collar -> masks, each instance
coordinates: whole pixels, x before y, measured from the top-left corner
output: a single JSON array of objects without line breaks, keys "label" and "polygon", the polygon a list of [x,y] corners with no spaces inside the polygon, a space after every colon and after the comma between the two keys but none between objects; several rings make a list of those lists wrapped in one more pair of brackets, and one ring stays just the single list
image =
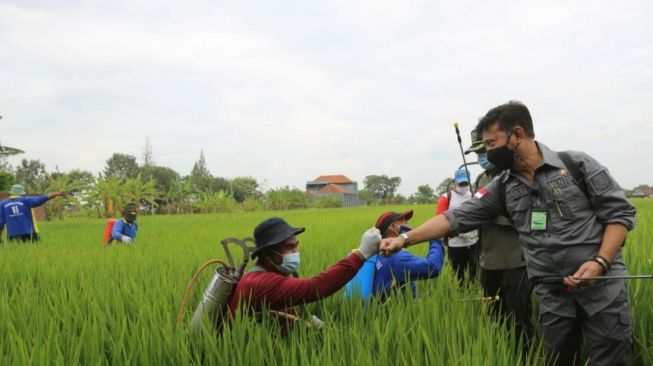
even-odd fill
[{"label": "collar", "polygon": [[552,150],[545,145],[536,141],[536,144],[539,150],[542,157],[542,165],[548,165],[557,168],[566,168],[564,163],[559,157],[558,153]]},{"label": "collar", "polygon": [[[537,174],[537,171],[546,165],[553,167],[557,169],[567,169],[564,163],[559,157],[558,153],[552,150],[542,143],[535,141],[536,147],[537,147],[542,159],[540,167],[535,170],[535,174]],[[526,180],[522,175],[512,172],[512,170],[506,170],[501,174],[505,174],[501,179],[504,184],[511,176],[530,186],[532,184]]]},{"label": "collar", "polygon": [[270,263],[269,262],[262,259],[260,259],[254,264],[261,267],[265,269],[269,272],[277,273],[278,274],[283,275]]}]

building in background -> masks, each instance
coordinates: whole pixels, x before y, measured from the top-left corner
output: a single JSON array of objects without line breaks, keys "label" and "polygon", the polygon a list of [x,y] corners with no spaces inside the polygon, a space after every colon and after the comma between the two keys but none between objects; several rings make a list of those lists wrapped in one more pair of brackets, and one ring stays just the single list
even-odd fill
[{"label": "building in background", "polygon": [[358,199],[358,191],[357,182],[353,181],[344,175],[322,175],[313,180],[306,183],[306,193],[313,199],[325,196],[336,196],[340,199],[341,207],[350,207],[365,206],[367,202],[363,202]]}]

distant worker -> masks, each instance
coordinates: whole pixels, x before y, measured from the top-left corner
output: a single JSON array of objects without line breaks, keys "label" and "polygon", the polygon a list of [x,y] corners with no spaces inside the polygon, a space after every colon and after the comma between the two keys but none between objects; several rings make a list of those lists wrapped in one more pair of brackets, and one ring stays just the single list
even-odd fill
[{"label": "distant worker", "polygon": [[296,318],[298,313],[293,307],[322,299],[331,295],[343,287],[356,274],[367,258],[377,253],[381,237],[378,229],[372,228],[366,231],[362,236],[359,247],[348,256],[316,276],[309,278],[297,278],[297,271],[300,264],[299,241],[297,236],[306,230],[302,227],[291,227],[283,218],[273,217],[262,221],[254,230],[256,248],[251,255],[258,258],[256,263],[240,280],[229,304],[230,312],[234,315],[240,306],[247,314],[258,316],[265,311],[272,310],[276,312],[283,334],[293,322],[278,314],[286,314]]},{"label": "distant worker", "polygon": [[[444,263],[444,248],[441,240],[430,240],[428,254],[425,258],[414,255],[407,251],[402,250],[389,257],[375,255],[369,258],[365,265],[347,285],[346,290],[346,297],[354,297],[354,292],[358,292],[362,298],[369,299],[372,295],[377,296],[381,299],[388,299],[396,290],[405,291],[409,285],[413,297],[417,295],[415,281],[437,277],[440,273]],[[382,238],[391,238],[410,231],[411,227],[406,223],[413,217],[413,209],[403,213],[395,212],[385,212],[378,219],[375,226],[382,234]]]},{"label": "distant worker", "polygon": [[[455,271],[460,284],[463,285],[466,271],[469,280],[475,278],[478,264],[478,232],[475,230],[465,233],[460,233],[456,236],[446,239],[444,244],[447,244],[447,256]],[[454,178],[454,188],[441,196],[436,207],[436,216],[448,210],[456,208],[465,201],[471,199],[470,178],[463,167],[455,171]]]},{"label": "distant worker", "polygon": [[14,184],[9,191],[10,197],[0,202],[0,243],[5,224],[7,227],[7,237],[9,241],[32,242],[36,242],[40,240],[38,233],[38,224],[34,216],[33,209],[44,204],[49,200],[56,197],[64,196],[66,193],[62,191],[50,193],[46,195],[32,196],[27,196],[24,187],[18,184]]},{"label": "distant worker", "polygon": [[[490,304],[490,308],[493,314],[499,316],[510,328],[514,326],[520,336],[515,339],[519,341],[520,337],[527,352],[530,341],[534,335],[534,329],[531,322],[532,310],[530,298],[532,287],[527,274],[526,263],[518,233],[509,218],[501,214],[492,221],[484,223],[478,230],[479,238],[479,252],[480,280],[485,296],[491,297],[498,296],[499,300]],[[476,190],[485,187],[493,179],[502,173],[487,160],[487,153],[484,146],[481,132],[475,130],[471,132],[472,146],[466,150],[465,154],[476,152],[479,164],[484,170],[476,179]]]},{"label": "distant worker", "polygon": [[115,222],[111,231],[111,240],[115,240],[129,245],[133,245],[138,229],[136,221],[138,214],[138,209],[136,204],[132,203],[128,203],[124,208],[122,213],[123,217]]}]

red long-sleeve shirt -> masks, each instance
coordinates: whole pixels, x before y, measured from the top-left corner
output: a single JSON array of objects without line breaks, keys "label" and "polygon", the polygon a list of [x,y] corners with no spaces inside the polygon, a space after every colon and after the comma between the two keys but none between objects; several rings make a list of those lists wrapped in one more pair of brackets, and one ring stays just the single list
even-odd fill
[{"label": "red long-sleeve shirt", "polygon": [[274,310],[279,310],[294,314],[294,312],[284,310],[293,306],[313,302],[333,294],[345,285],[358,271],[365,261],[358,254],[351,254],[326,270],[311,278],[299,278],[289,277],[279,273],[268,263],[260,261],[255,265],[265,268],[266,271],[247,272],[239,282],[229,304],[230,311],[233,315],[241,304],[248,304],[250,309],[257,313],[265,307]]}]

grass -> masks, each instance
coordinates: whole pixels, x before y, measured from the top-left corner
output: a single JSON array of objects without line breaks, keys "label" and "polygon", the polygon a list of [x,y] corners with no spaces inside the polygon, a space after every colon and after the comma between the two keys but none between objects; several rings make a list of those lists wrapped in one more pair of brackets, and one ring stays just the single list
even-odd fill
[{"label": "grass", "polygon": [[[175,328],[176,314],[187,282],[200,264],[211,258],[224,258],[219,242],[222,238],[251,236],[254,225],[272,215],[283,216],[290,224],[308,228],[301,236],[302,276],[310,276],[318,273],[344,256],[357,245],[362,232],[373,224],[382,211],[409,208],[397,207],[289,211],[279,213],[261,212],[230,214],[144,217],[139,218],[140,231],[134,249],[119,244],[106,249],[100,243],[105,221],[80,219],[41,223],[43,241],[37,245],[5,245],[0,251],[0,316],[3,320],[0,324],[0,365],[167,365],[208,364],[361,365],[398,364],[506,365],[519,363],[522,356],[527,364],[540,364],[541,354],[537,349],[530,359],[516,352],[514,336],[487,315],[487,303],[474,300],[482,293],[476,285],[460,292],[449,267],[438,279],[420,282],[418,299],[395,297],[386,305],[343,302],[341,292],[308,307],[326,323],[321,333],[300,325],[287,339],[280,337],[276,328],[266,323],[260,325],[247,318],[239,319],[218,339],[206,328],[200,337],[188,336],[186,327]],[[636,364],[653,364],[653,281],[630,282],[636,342]],[[629,237],[625,253],[631,274],[653,273],[650,247],[653,231],[653,201],[638,200],[638,227]],[[198,282],[185,319],[187,324],[211,274],[207,269]],[[420,224],[433,214],[433,206],[416,206],[412,224]],[[410,250],[425,256],[427,247],[423,245]]]}]

